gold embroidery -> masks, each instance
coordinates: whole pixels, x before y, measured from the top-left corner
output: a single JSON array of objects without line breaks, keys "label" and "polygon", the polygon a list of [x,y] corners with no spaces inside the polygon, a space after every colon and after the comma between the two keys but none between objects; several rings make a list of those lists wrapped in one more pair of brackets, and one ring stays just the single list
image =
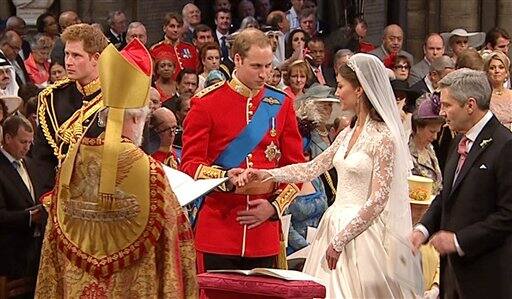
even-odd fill
[{"label": "gold embroidery", "polygon": [[209,166],[203,165],[201,164],[196,171],[196,173],[194,177],[194,179],[209,179],[222,178],[226,176],[226,171],[225,171],[219,168],[221,167],[215,166]]},{"label": "gold embroidery", "polygon": [[299,191],[299,188],[294,184],[288,184],[279,195],[272,203],[276,209],[278,216],[281,217],[286,209],[291,203],[297,195]]},{"label": "gold embroidery", "polygon": [[200,98],[206,95],[224,85],[225,81],[220,81],[208,87],[204,88],[195,94],[194,97],[196,97]]},{"label": "gold embroidery", "polygon": [[[86,129],[83,125],[82,122],[90,117],[99,110],[103,106],[101,93],[92,100],[82,106],[82,108],[78,110],[67,120],[63,124],[59,126],[55,112],[54,107],[53,90],[59,88],[73,81],[66,79],[57,82],[43,90],[39,95],[38,120],[44,136],[60,163],[65,156],[66,152],[63,152],[63,145],[67,144],[71,145],[76,143]],[[53,131],[53,135],[50,129],[50,124]]]},{"label": "gold embroidery", "polygon": [[80,92],[86,96],[93,94],[101,88],[99,77],[89,83],[84,86],[81,86],[77,81],[76,84],[77,88]]}]

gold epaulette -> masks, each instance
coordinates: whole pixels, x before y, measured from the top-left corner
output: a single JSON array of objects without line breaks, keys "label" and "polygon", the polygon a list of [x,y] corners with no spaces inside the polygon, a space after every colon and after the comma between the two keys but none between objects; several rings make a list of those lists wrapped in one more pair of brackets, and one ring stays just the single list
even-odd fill
[{"label": "gold epaulette", "polygon": [[224,85],[224,83],[227,81],[221,81],[212,85],[201,90],[194,95],[194,97],[196,97],[200,98],[219,88]]},{"label": "gold epaulette", "polygon": [[[59,147],[54,137],[50,131],[45,114],[48,112],[50,119],[51,117],[51,113],[53,110],[53,91],[57,89],[74,81],[68,78],[66,78],[56,82],[49,86],[39,93],[38,98],[38,106],[37,110],[38,116],[38,122],[48,143],[52,148],[56,157],[59,157]],[[50,120],[51,124],[55,133],[57,133],[58,129],[58,125],[55,120]],[[48,103],[49,99],[52,103]],[[47,98],[50,97],[50,99]]]},{"label": "gold epaulette", "polygon": [[286,95],[287,94],[283,91],[273,86],[266,84],[265,83],[265,87],[271,89],[275,91]]},{"label": "gold epaulette", "polygon": [[71,82],[75,82],[68,78],[64,78],[64,79],[59,80],[48,86],[43,90],[39,93],[39,98],[48,96],[48,95],[52,93],[54,89],[57,89]]},{"label": "gold epaulette", "polygon": [[288,184],[272,203],[272,204],[276,209],[277,215],[279,218],[282,216],[286,209],[292,202],[295,198],[299,192],[299,188],[294,184]]}]

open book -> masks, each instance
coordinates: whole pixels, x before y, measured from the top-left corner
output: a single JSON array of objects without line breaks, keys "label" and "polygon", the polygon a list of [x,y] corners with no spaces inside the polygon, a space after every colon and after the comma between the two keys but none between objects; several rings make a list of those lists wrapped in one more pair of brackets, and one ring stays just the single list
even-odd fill
[{"label": "open book", "polygon": [[184,173],[177,170],[171,168],[165,165],[162,165],[173,192],[176,196],[181,206],[185,206],[197,198],[205,194],[206,194],[219,185],[225,182],[229,178],[209,179],[205,179],[195,180],[191,177]]},{"label": "open book", "polygon": [[251,270],[208,270],[209,273],[235,273],[250,276],[255,275],[268,276],[285,280],[294,281],[292,280],[305,281],[314,281],[318,283],[323,284],[319,279],[315,277],[305,273],[293,270],[288,270],[265,268],[255,268]]}]

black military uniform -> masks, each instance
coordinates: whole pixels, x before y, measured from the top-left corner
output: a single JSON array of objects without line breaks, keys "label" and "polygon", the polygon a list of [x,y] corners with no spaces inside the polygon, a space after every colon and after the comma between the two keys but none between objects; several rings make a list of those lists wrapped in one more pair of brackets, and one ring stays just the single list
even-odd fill
[{"label": "black military uniform", "polygon": [[48,87],[39,94],[38,117],[38,127],[35,133],[34,144],[32,153],[36,172],[35,187],[36,198],[53,189],[55,182],[56,168],[63,160],[68,150],[70,144],[76,142],[85,131],[87,137],[97,137],[104,129],[98,125],[97,116],[98,112],[103,106],[99,78],[83,87],[76,82],[69,79],[59,81]]}]

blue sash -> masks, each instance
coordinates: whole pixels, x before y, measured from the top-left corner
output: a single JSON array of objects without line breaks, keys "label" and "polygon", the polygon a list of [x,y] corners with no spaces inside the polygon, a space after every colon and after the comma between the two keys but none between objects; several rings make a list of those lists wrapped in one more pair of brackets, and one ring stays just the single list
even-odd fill
[{"label": "blue sash", "polygon": [[265,88],[264,96],[254,116],[249,123],[235,139],[233,139],[223,152],[218,156],[214,164],[218,165],[226,169],[237,167],[242,163],[248,154],[252,152],[261,141],[269,130],[271,125],[272,118],[275,118],[278,113],[281,109],[285,98],[285,94],[268,88]]}]

